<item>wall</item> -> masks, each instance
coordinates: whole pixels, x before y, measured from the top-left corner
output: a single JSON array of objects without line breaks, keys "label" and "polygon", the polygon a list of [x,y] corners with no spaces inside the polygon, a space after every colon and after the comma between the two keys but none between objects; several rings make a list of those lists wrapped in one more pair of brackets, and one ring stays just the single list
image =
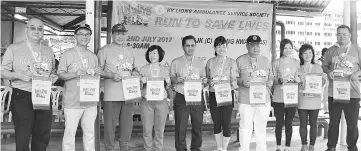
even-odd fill
[{"label": "wall", "polygon": [[11,41],[11,32],[12,34],[11,28],[12,30],[11,25],[11,21],[1,21],[1,53],[3,53],[8,45],[10,45]]}]

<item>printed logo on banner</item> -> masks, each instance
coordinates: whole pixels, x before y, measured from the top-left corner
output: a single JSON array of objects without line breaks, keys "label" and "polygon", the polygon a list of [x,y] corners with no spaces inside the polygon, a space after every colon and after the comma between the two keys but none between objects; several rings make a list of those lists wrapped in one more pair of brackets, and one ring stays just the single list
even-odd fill
[{"label": "printed logo on banner", "polygon": [[[126,25],[138,25],[147,27],[149,23],[149,16],[151,16],[151,13],[152,7],[147,6],[139,4],[135,2],[133,2],[128,5],[123,5],[121,11],[123,14],[123,18],[122,18],[120,23]],[[158,11],[165,11],[163,6],[163,10],[160,9],[162,8],[158,8]]]}]

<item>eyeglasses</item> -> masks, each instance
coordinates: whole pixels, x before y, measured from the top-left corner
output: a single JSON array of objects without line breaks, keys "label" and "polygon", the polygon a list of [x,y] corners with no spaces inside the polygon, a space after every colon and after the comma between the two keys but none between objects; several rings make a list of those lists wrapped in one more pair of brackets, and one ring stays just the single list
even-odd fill
[{"label": "eyeglasses", "polygon": [[192,48],[196,46],[194,44],[188,45],[190,44],[186,44],[185,47],[190,48]]},{"label": "eyeglasses", "polygon": [[41,27],[37,27],[37,28],[32,26],[30,27],[26,27],[28,28],[32,31],[37,31],[35,30],[42,32],[44,29]]},{"label": "eyeglasses", "polygon": [[89,33],[85,34],[76,34],[77,36],[82,37],[88,37],[92,35]]},{"label": "eyeglasses", "polygon": [[118,36],[119,35],[127,35],[127,33],[125,32],[114,32],[113,34]]}]

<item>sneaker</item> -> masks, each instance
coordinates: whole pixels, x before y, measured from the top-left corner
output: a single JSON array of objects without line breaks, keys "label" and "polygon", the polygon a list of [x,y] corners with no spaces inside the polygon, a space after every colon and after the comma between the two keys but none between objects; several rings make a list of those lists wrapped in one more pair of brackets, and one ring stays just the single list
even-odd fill
[{"label": "sneaker", "polygon": [[290,151],[290,147],[285,147],[284,151]]},{"label": "sneaker", "polygon": [[276,151],[281,151],[281,146],[277,146],[277,147]]},{"label": "sneaker", "polygon": [[335,151],[337,150],[333,147],[327,147],[329,148],[325,151]]},{"label": "sneaker", "polygon": [[308,151],[308,146],[306,145],[302,145],[302,147],[300,151]]},{"label": "sneaker", "polygon": [[315,151],[314,146],[310,145],[308,149],[308,151],[314,151],[314,149]]}]

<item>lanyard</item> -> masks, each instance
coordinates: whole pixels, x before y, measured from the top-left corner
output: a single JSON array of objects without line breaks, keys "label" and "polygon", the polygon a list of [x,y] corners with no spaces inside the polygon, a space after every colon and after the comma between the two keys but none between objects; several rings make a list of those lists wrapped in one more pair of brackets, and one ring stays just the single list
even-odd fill
[{"label": "lanyard", "polygon": [[26,42],[33,56],[36,63],[42,62],[41,61],[42,53],[41,55],[42,47],[42,43],[40,43],[40,53],[34,52],[33,48],[28,40],[26,40]]},{"label": "lanyard", "polygon": [[87,68],[87,64],[86,63],[85,64],[86,60],[84,60],[80,52],[80,48],[79,50],[78,46],[75,46],[75,47],[80,58],[83,66],[83,68]]},{"label": "lanyard", "polygon": [[[150,68],[152,77],[159,77],[160,67],[158,63],[157,62],[154,66],[154,64],[150,64]],[[154,71],[156,71],[156,75],[154,75]]]},{"label": "lanyard", "polygon": [[255,63],[253,63],[252,58],[249,54],[248,57],[248,58],[251,65],[253,71],[255,71],[255,69],[256,69],[258,65],[257,66],[258,62],[258,57],[255,58],[256,62],[255,60]]},{"label": "lanyard", "polygon": [[[224,59],[221,64],[221,67],[219,69],[218,75],[221,76],[223,75],[223,71],[225,62],[226,62],[227,56],[226,56],[222,58],[224,58]],[[221,57],[220,59],[222,59]],[[218,61],[217,60],[217,62],[218,62]]]},{"label": "lanyard", "polygon": [[193,61],[195,57],[194,56],[192,57],[190,65],[188,66],[187,60],[185,54],[183,58],[186,65],[186,66],[189,76],[191,73]]}]

